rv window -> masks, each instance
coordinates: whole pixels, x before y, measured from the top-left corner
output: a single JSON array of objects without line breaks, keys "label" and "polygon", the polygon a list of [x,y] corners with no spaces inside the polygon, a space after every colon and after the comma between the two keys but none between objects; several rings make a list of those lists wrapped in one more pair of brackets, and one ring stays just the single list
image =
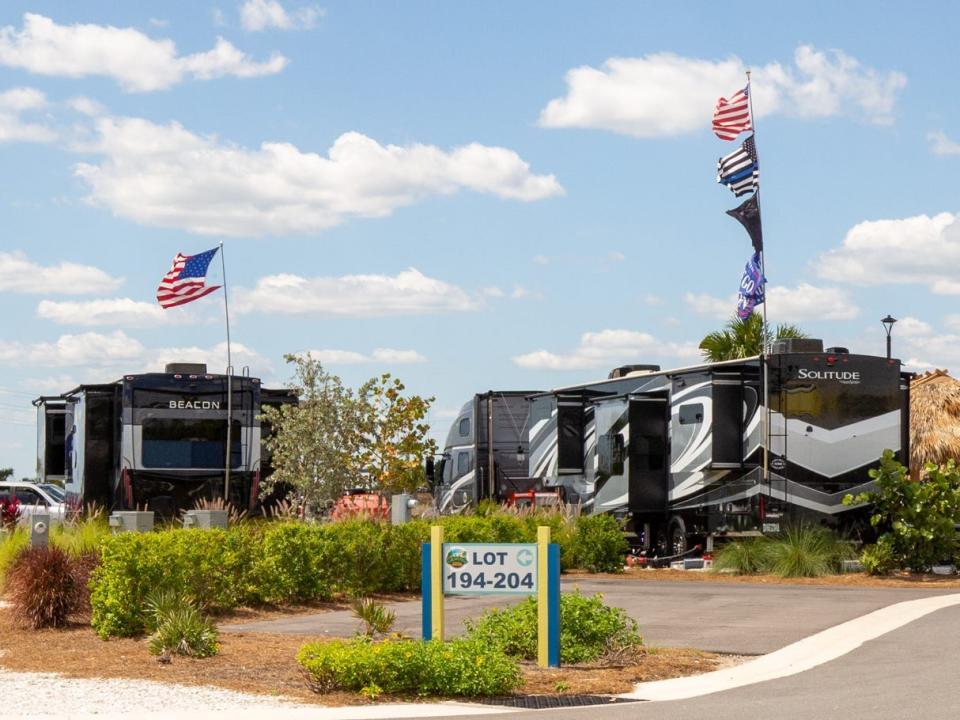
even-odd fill
[{"label": "rv window", "polygon": [[[153,418],[142,423],[142,462],[144,467],[163,468],[195,468],[199,469],[222,468],[225,462],[226,420],[210,419],[197,419]],[[239,467],[241,463],[241,424],[234,420],[231,431],[232,467]]]},{"label": "rv window", "polygon": [[459,422],[459,434],[461,437],[465,437],[469,436],[470,432],[470,418],[462,418]]},{"label": "rv window", "polygon": [[558,472],[570,472],[574,473],[583,472],[584,466],[583,439],[583,409],[581,404],[558,405]]},{"label": "rv window", "polygon": [[703,422],[703,405],[700,403],[693,403],[680,406],[679,411],[679,422],[681,425],[688,424],[698,424]]},{"label": "rv window", "polygon": [[457,464],[457,472],[458,476],[462,476],[468,472],[470,468],[470,461],[469,454],[465,452],[458,453]]}]

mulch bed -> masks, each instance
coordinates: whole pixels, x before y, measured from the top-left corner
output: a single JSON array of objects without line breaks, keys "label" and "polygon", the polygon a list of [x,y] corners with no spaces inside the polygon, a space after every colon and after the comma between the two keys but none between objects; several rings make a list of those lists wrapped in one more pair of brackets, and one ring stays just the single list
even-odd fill
[{"label": "mulch bed", "polygon": [[[35,631],[15,627],[9,609],[0,609],[0,666],[8,670],[26,672],[55,672],[71,678],[116,678],[149,680],[180,684],[213,686],[236,691],[275,696],[284,696],[298,701],[330,705],[366,704],[368,700],[352,693],[341,692],[319,695],[310,690],[295,659],[298,648],[312,638],[299,636],[259,633],[222,633],[218,656],[200,660],[176,656],[168,663],[161,663],[148,653],[144,639],[99,639],[87,622],[77,622],[64,629]],[[648,648],[628,665],[620,667],[573,666],[556,669],[541,669],[529,664],[522,666],[526,682],[520,694],[608,694],[630,692],[634,683],[700,673],[731,664],[731,658],[697,650],[664,648]],[[381,696],[379,702],[410,699]]]}]

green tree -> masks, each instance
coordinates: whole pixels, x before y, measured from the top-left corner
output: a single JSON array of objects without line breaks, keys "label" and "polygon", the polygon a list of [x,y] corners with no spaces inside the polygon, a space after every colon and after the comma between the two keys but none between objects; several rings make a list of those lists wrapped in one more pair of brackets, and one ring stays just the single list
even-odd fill
[{"label": "green tree", "polygon": [[960,520],[960,471],[952,459],[941,468],[932,463],[925,466],[925,475],[922,481],[911,480],[908,469],[896,460],[892,451],[885,450],[878,469],[869,470],[876,487],[875,491],[845,496],[843,502],[847,505],[871,504],[870,523],[881,532],[876,545],[867,547],[864,552],[863,563],[868,570],[880,575],[896,567],[909,568],[916,572],[924,571],[941,561],[952,559],[959,548],[955,526]]},{"label": "green tree", "polygon": [[418,395],[404,396],[405,385],[398,379],[386,373],[370,380],[361,387],[358,394],[364,418],[362,429],[361,449],[358,457],[359,475],[365,479],[368,488],[389,493],[412,491],[424,483],[423,459],[436,452],[436,441],[427,437],[430,427],[424,422],[434,398],[424,398]]},{"label": "green tree", "polygon": [[710,333],[702,339],[699,345],[703,357],[710,362],[715,362],[759,355],[769,340],[785,338],[802,338],[807,336],[798,326],[790,324],[777,325],[771,336],[769,327],[765,329],[762,317],[759,313],[754,313],[748,318],[742,321],[737,315],[727,322],[724,328]]},{"label": "green tree", "polygon": [[339,377],[326,373],[320,362],[308,355],[287,355],[284,359],[294,368],[294,378],[288,386],[298,395],[299,404],[264,408],[262,417],[272,425],[273,431],[263,442],[272,455],[273,473],[265,482],[265,489],[269,491],[278,484],[287,484],[302,499],[307,508],[316,511],[329,501],[341,497],[347,489],[357,485],[356,458],[360,454],[364,416],[361,404],[351,389],[344,387]]},{"label": "green tree", "polygon": [[13,468],[0,468],[0,482],[7,481],[11,479],[14,473]]}]

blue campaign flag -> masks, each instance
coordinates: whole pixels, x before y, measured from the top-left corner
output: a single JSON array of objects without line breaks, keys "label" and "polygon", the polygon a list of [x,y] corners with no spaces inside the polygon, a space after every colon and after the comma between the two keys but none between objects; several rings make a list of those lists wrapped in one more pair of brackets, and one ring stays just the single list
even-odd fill
[{"label": "blue campaign flag", "polygon": [[740,285],[737,309],[737,314],[739,318],[744,320],[750,317],[756,305],[763,303],[765,299],[764,290],[766,279],[762,273],[759,253],[754,253],[751,258],[745,266]]}]

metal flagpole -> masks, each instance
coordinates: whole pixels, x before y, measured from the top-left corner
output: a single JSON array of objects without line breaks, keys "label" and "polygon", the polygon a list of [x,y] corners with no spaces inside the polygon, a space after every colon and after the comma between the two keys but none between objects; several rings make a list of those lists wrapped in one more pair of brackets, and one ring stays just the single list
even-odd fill
[{"label": "metal flagpole", "polygon": [[225,464],[224,504],[229,504],[230,479],[232,460],[232,379],[233,370],[231,351],[230,328],[228,302],[227,282],[225,266],[224,247],[223,240],[219,244],[222,268],[223,290],[226,326],[227,352],[227,418]]},{"label": "metal flagpole", "polygon": [[[763,328],[761,338],[762,342],[761,353],[764,413],[762,417],[763,423],[762,435],[763,439],[763,457],[762,480],[769,485],[770,481],[769,472],[770,430],[769,382],[767,357],[769,344],[768,339],[768,295],[765,285],[766,278],[765,263],[765,245],[761,245],[760,256],[760,265],[763,284],[764,298],[762,314],[762,322]],[[756,146],[756,125],[752,102],[751,70],[746,70],[748,104],[755,152],[759,155]],[[760,189],[758,184],[756,191],[757,210],[760,215],[762,228],[762,213],[760,213]]]}]

